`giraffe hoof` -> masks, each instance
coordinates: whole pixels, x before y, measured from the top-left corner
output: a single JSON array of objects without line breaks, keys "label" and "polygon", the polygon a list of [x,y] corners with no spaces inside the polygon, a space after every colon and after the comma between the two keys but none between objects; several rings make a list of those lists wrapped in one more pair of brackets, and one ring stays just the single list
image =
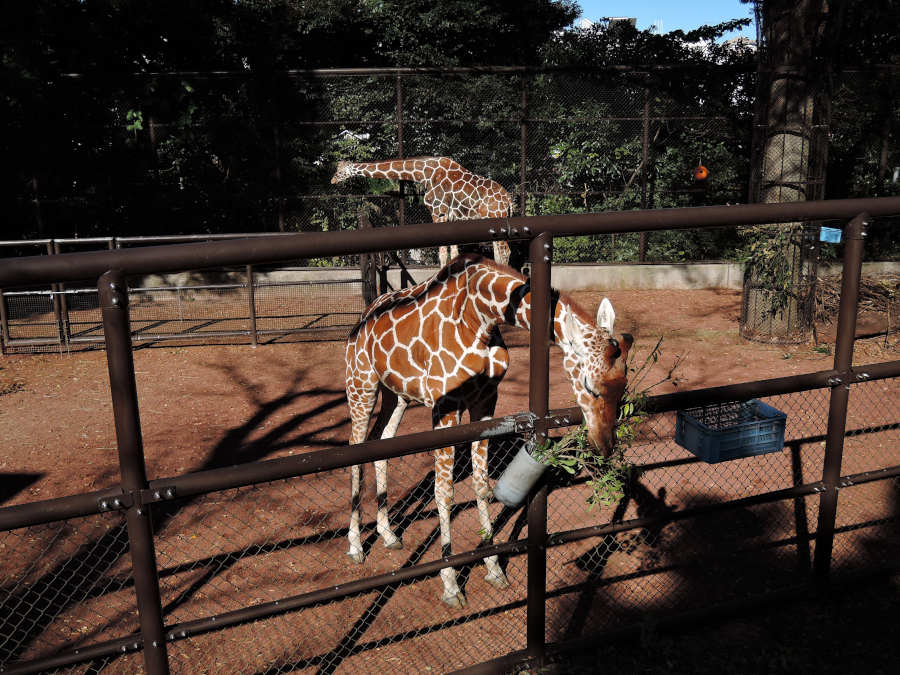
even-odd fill
[{"label": "giraffe hoof", "polygon": [[446,604],[451,608],[461,610],[467,607],[468,604],[464,595],[460,590],[457,594],[451,595],[444,594],[441,599]]},{"label": "giraffe hoof", "polygon": [[393,550],[398,550],[403,548],[403,544],[401,538],[396,538],[393,542],[384,544],[385,548]]},{"label": "giraffe hoof", "polygon": [[492,586],[497,589],[505,589],[511,587],[505,575],[501,574],[497,575],[493,575],[489,573],[485,577],[485,581]]},{"label": "giraffe hoof", "polygon": [[351,561],[357,564],[363,564],[365,561],[365,555],[362,551],[355,553],[349,553],[347,554]]}]

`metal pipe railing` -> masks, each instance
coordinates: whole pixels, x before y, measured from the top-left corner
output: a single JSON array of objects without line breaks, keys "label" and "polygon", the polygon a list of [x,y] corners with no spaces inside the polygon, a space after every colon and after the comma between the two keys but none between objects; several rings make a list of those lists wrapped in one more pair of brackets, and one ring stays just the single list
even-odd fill
[{"label": "metal pipe railing", "polygon": [[153,528],[149,509],[142,502],[139,497],[148,484],[142,434],[132,345],[127,284],[124,275],[117,271],[109,271],[98,280],[98,287],[103,323],[122,486],[123,492],[129,494],[132,503],[126,506],[125,515],[132,561],[133,576],[146,669],[148,675],[169,675],[169,664],[165,639],[165,629],[157,568]]},{"label": "metal pipe railing", "polygon": [[834,369],[839,374],[829,380],[831,391],[822,480],[824,485],[819,510],[813,573],[817,582],[826,583],[830,572],[838,498],[838,480],[840,475],[850,391],[849,374],[851,370],[856,330],[860,282],[866,230],[869,224],[869,213],[861,213],[844,228],[844,259],[841,295],[835,348]]},{"label": "metal pipe railing", "polygon": [[[404,246],[435,240],[447,232],[436,225],[410,226],[385,238],[383,230],[315,235],[288,235],[277,239],[277,252],[266,239],[183,245],[142,250],[69,254],[33,259],[24,265],[0,263],[0,287],[24,269],[29,283],[63,283],[113,261],[126,263],[116,272],[105,272],[99,285],[123,488],[108,492],[113,501],[120,493],[128,528],[146,669],[150,675],[163,675],[169,671],[165,643],[171,632],[164,627],[149,506],[156,502],[370,461],[483,438],[516,434],[515,418],[504,418],[238,467],[231,467],[151,482],[147,480],[135,383],[125,275],[153,263],[172,265],[228,257],[267,261],[308,239],[312,249],[333,255],[338,246],[349,252],[372,245],[394,250],[396,237],[402,235]],[[508,238],[531,238],[541,222],[549,229],[531,241],[532,296],[529,406],[538,419],[534,431],[538,442],[559,419],[547,410],[549,374],[550,273],[554,232],[594,231],[639,231],[671,219],[658,229],[713,227],[710,214],[729,225],[753,217],[752,222],[831,218],[863,203],[882,215],[900,212],[900,198],[834,202],[670,210],[636,214],[597,214],[452,223],[458,241],[488,225]],[[898,375],[900,361],[852,369],[852,354],[864,224],[869,218],[864,212],[847,225],[844,287],[834,368],[820,373],[658,397],[661,410],[723,400],[723,395],[739,398],[831,387],[832,397],[822,482],[747,499],[794,498],[824,487],[816,539],[815,575],[827,580],[839,487],[853,483],[839,474],[850,382]],[[542,666],[547,654],[545,631],[546,573],[546,485],[543,481],[530,493],[528,503],[528,551],[527,650],[520,656]],[[106,491],[56,502],[53,516],[80,511],[103,512]],[[47,511],[37,504],[0,510],[0,525],[46,522]],[[465,553],[405,570],[410,579],[465,561]],[[277,601],[266,607],[241,609],[228,620],[235,623],[288,610]],[[289,598],[297,607],[353,590],[349,587]],[[596,530],[555,534],[552,544],[595,535]],[[494,548],[505,553],[519,552],[522,542],[509,542]],[[900,473],[896,467],[868,480],[883,479]],[[212,620],[199,620],[197,630],[213,630]],[[580,422],[580,410],[575,409],[566,424]],[[468,554],[482,559],[485,548]],[[369,589],[374,580],[356,582]]]},{"label": "metal pipe railing", "polygon": [[[549,359],[552,334],[551,273],[553,237],[545,232],[531,242],[529,253],[531,268],[531,293],[529,411],[536,419],[533,440],[539,446],[548,439],[546,418],[549,408]],[[546,647],[547,508],[548,488],[546,471],[532,488],[527,497],[528,529],[528,597],[526,623],[527,652],[531,658],[543,659]]]},{"label": "metal pipe railing", "polygon": [[900,215],[900,197],[874,198],[769,204],[761,204],[525,217],[432,223],[395,228],[291,234],[231,241],[220,241],[126,250],[69,253],[52,257],[37,256],[0,260],[0,287],[7,288],[44,283],[56,283],[98,278],[110,269],[120,270],[124,275],[157,274],[188,270],[263,264],[307,258],[385,252],[402,248],[422,248],[498,240],[529,241],[539,232],[547,232],[555,237],[723,227],[808,220],[848,220],[865,211],[874,217]]}]

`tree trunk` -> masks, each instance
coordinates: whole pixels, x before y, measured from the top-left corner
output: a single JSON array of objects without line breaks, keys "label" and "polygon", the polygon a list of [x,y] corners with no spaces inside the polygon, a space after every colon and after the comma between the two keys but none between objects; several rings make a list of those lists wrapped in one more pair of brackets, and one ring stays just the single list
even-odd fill
[{"label": "tree trunk", "polygon": [[[830,114],[830,57],[837,42],[843,3],[835,0],[765,0],[762,4],[757,99],[750,198],[755,203],[773,203],[821,200],[824,196]],[[741,323],[743,336],[779,342],[802,342],[812,333],[813,308],[808,301],[814,294],[818,249],[817,224],[786,223],[776,226],[790,231],[783,255],[789,270],[791,285],[790,296],[779,303],[773,293],[766,289],[765,271],[751,268],[746,275]]]}]

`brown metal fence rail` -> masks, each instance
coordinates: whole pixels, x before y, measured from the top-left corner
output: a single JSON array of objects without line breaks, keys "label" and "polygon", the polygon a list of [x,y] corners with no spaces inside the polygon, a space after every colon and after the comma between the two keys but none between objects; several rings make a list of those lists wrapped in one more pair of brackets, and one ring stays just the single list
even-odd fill
[{"label": "brown metal fence rail", "polygon": [[[516,416],[148,482],[146,473],[132,350],[127,275],[264,263],[308,255],[362,254],[396,250],[401,232],[380,229],[111,251],[0,260],[0,288],[98,278],[121,473],[120,487],[0,509],[0,671],[5,675],[39,672],[238,672],[279,673],[310,669],[325,673],[374,671],[488,673],[535,667],[636,631],[643,613],[652,612],[665,624],[712,617],[851,575],[900,565],[900,518],[895,497],[900,486],[900,408],[893,399],[900,361],[853,368],[852,359],[857,296],[865,231],[870,217],[900,214],[900,198],[875,199],[526,218],[407,226],[402,232],[404,245],[427,246],[508,238],[530,241],[534,324],[549,325],[552,242],[556,236],[834,219],[847,221],[843,293],[834,368],[822,372],[655,397],[656,413],[635,449],[644,473],[619,504],[588,515],[578,481],[543,480],[532,490],[523,513],[501,511],[497,520],[505,541],[443,557],[438,548],[427,472],[414,473],[422,452],[488,437],[501,459],[528,435],[556,435],[582,420],[579,408],[548,411],[548,345],[540,330],[531,332],[530,416]],[[785,452],[709,465],[674,447],[672,410],[759,397],[789,412]],[[349,569],[344,552],[344,507],[332,501],[344,492],[344,466],[402,457],[393,470],[412,477],[409,493],[394,508],[410,554],[399,561],[373,548],[365,566]],[[467,575],[475,563],[495,553],[503,560],[512,588],[497,592],[471,573],[468,609],[457,611],[439,605],[427,580],[452,565]],[[753,482],[762,474],[783,484],[778,490],[758,489]],[[457,518],[474,507],[460,483]]]},{"label": "brown metal fence rail", "polygon": [[[284,277],[284,270],[258,269],[248,265],[241,269],[221,270],[185,280],[179,285],[160,285],[161,279],[149,287],[129,287],[133,338],[137,342],[180,341],[219,341],[246,342],[255,348],[260,339],[271,341],[289,338],[344,339],[367,304],[365,298],[371,296],[370,280],[348,269],[343,279],[315,279],[315,273],[294,269]],[[96,285],[86,288],[67,288],[65,284],[52,284],[40,289],[0,290],[0,343],[3,353],[61,352],[94,348],[103,344],[102,321]],[[29,252],[36,246],[45,246],[49,255],[60,255],[62,247],[102,247],[111,250],[140,246],[209,241],[223,241],[281,235],[264,233],[251,235],[186,235],[163,237],[128,237],[78,238],[20,241],[0,241],[0,248]]]}]

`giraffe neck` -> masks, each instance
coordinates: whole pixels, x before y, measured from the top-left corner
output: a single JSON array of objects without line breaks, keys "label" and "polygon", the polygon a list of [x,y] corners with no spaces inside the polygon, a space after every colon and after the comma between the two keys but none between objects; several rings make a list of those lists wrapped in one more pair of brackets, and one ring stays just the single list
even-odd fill
[{"label": "giraffe neck", "polygon": [[429,183],[431,178],[432,171],[428,169],[428,161],[438,158],[408,158],[382,161],[354,163],[349,166],[351,175],[359,175],[368,177]]},{"label": "giraffe neck", "polygon": [[[490,275],[486,274],[478,284],[478,300],[475,304],[477,310],[483,314],[482,324],[492,327],[502,324],[523,328],[530,331],[532,322],[531,287],[527,279],[513,272],[505,273],[494,269]],[[583,323],[593,324],[584,312],[576,310],[567,296],[551,291],[551,314],[553,318],[551,340],[560,345],[565,345],[569,343],[564,334],[566,314],[575,313]]]}]

